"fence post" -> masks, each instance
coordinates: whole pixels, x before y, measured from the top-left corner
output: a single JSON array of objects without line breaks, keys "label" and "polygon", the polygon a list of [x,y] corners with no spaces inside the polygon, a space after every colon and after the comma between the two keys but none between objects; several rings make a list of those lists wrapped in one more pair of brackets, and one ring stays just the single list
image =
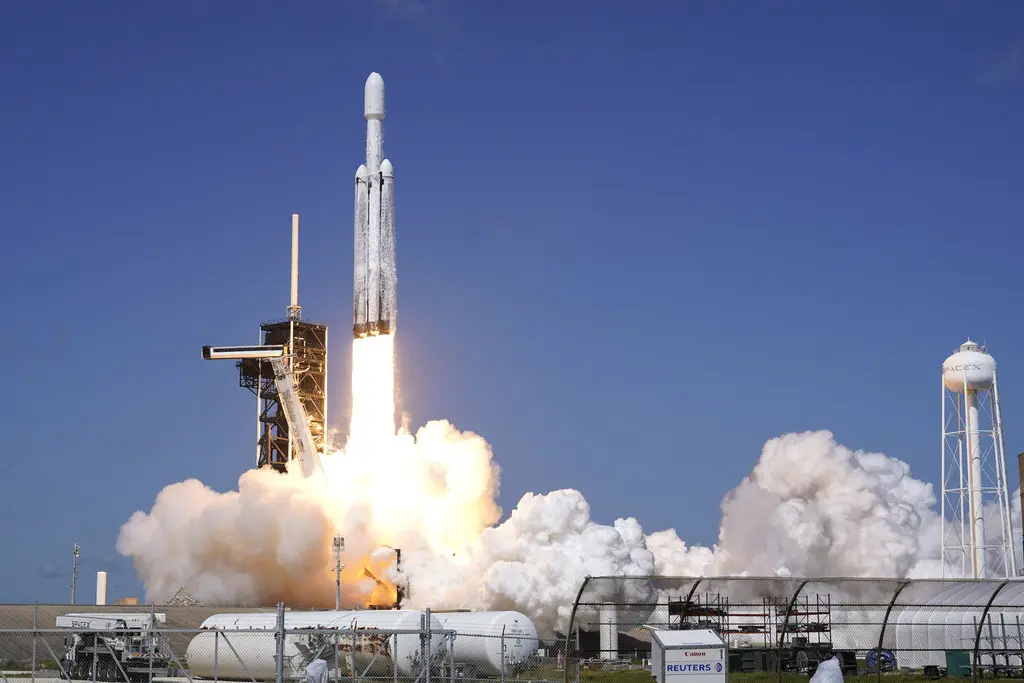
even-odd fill
[{"label": "fence post", "polygon": [[157,643],[158,641],[157,634],[154,632],[156,628],[155,609],[155,603],[151,601],[151,617],[148,634],[149,646],[149,653],[148,661],[149,675],[148,682],[152,683],[154,675],[154,658],[156,654]]},{"label": "fence post", "polygon": [[397,683],[399,674],[398,671],[398,640],[401,635],[396,633],[392,635],[393,643],[391,650],[391,654],[393,673],[393,683]]},{"label": "fence post", "polygon": [[32,672],[31,676],[33,683],[34,683],[36,677],[37,655],[37,641],[38,635],[37,631],[38,627],[38,602],[34,602],[33,623],[32,646]]},{"label": "fence post", "polygon": [[986,618],[995,599],[1002,589],[1011,582],[1007,580],[1000,583],[990,597],[982,613],[977,627],[972,660],[972,681],[978,681],[979,650],[981,634]]},{"label": "fence post", "polygon": [[[426,627],[426,618],[425,613],[421,613],[419,633],[417,635],[420,647],[420,657],[419,659],[421,667],[426,660],[426,653],[424,637],[424,631]],[[414,683],[418,683],[418,679],[420,678],[420,673],[417,673]]]},{"label": "fence post", "polygon": [[504,683],[505,677],[505,661],[506,657],[505,642],[505,626],[503,626],[500,638],[500,682]]},{"label": "fence post", "polygon": [[425,683],[430,683],[430,678],[432,663],[432,656],[431,647],[432,643],[431,634],[431,612],[429,606],[425,610],[426,634],[426,647],[427,649],[425,677]]},{"label": "fence post", "polygon": [[456,634],[453,632],[448,634],[448,659],[449,679],[449,683],[454,683],[455,674],[454,669],[455,663],[454,654],[454,650]]},{"label": "fence post", "polygon": [[[580,628],[577,623],[575,633],[575,646],[577,651],[581,650],[580,649]],[[578,665],[575,670],[575,683],[580,683],[581,673],[580,668]]]},{"label": "fence post", "polygon": [[777,654],[776,669],[778,683],[782,683],[782,654],[785,643],[785,638],[788,626],[788,622],[793,608],[800,593],[809,581],[804,579],[798,586],[788,604],[779,637]]},{"label": "fence post", "polygon": [[277,605],[277,621],[275,637],[276,642],[275,669],[275,679],[276,683],[284,683],[284,654],[285,632],[285,622],[284,603],[280,601]]},{"label": "fence post", "polygon": [[351,676],[354,683],[357,681],[358,674],[357,673],[356,653],[357,643],[357,633],[353,630],[351,634],[350,652],[349,659]]},{"label": "fence post", "polygon": [[215,642],[214,643],[214,678],[213,676],[214,683],[217,683],[219,671],[219,637],[220,633],[219,629],[214,629]]}]

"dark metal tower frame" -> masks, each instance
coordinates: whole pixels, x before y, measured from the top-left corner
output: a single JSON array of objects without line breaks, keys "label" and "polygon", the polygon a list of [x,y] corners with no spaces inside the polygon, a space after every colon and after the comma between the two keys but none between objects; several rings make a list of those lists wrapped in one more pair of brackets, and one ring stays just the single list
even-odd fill
[{"label": "dark metal tower frame", "polygon": [[[310,429],[319,454],[323,456],[326,444],[327,390],[327,327],[322,324],[300,321],[296,312],[295,319],[267,322],[261,325],[262,343],[268,345],[287,345],[289,365],[295,379],[296,390],[310,423]],[[284,473],[294,456],[294,446],[285,413],[279,397],[272,367],[268,360],[246,359],[237,363],[240,386],[253,392],[257,398],[257,468],[268,466]]]}]

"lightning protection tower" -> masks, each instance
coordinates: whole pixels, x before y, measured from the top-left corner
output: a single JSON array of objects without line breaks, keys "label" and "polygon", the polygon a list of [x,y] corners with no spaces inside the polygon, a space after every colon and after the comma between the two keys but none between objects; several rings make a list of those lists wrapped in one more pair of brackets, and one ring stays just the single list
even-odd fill
[{"label": "lightning protection tower", "polygon": [[995,359],[982,347],[968,339],[959,350],[945,360],[942,367],[942,551],[943,577],[951,571],[968,578],[1014,577],[1016,573]]},{"label": "lightning protection tower", "polygon": [[[311,432],[318,454],[324,455],[326,430],[327,325],[303,321],[298,303],[298,214],[292,214],[291,295],[286,320],[264,322],[260,327],[263,345],[286,345],[289,350],[289,365],[295,379],[296,391],[308,417]],[[295,448],[270,361],[257,358],[246,358],[237,363],[241,386],[253,392],[257,398],[257,449],[256,468],[269,467],[284,472],[295,458]]]}]

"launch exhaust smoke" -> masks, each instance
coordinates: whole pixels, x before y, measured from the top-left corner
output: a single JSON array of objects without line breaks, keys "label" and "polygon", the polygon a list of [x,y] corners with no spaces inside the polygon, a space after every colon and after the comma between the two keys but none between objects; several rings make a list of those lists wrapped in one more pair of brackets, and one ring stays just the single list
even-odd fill
[{"label": "launch exhaust smoke", "polygon": [[[939,529],[932,486],[912,477],[905,462],[880,454],[852,450],[837,443],[829,432],[787,434],[767,442],[752,473],[724,498],[717,544],[713,547],[686,545],[672,529],[646,534],[636,519],[622,518],[610,525],[596,524],[581,492],[569,489],[543,494],[526,493],[506,520],[498,525],[498,470],[485,439],[433,420],[414,436],[400,431],[388,449],[351,449],[323,456],[331,489],[320,489],[298,476],[255,470],[242,474],[237,492],[217,493],[193,479],[164,489],[149,512],[136,512],[121,530],[117,550],[133,559],[149,600],[162,600],[183,584],[191,596],[211,605],[272,604],[278,601],[333,607],[335,586],[331,563],[331,540],[336,533],[345,534],[347,562],[342,579],[342,604],[354,607],[372,603],[377,586],[361,572],[370,566],[374,575],[411,585],[407,608],[517,609],[531,618],[545,637],[566,626],[573,599],[585,575],[665,575],[939,576]],[[402,575],[396,571],[394,551],[385,546],[402,547]],[[638,596],[600,595],[601,601],[622,602]]]}]

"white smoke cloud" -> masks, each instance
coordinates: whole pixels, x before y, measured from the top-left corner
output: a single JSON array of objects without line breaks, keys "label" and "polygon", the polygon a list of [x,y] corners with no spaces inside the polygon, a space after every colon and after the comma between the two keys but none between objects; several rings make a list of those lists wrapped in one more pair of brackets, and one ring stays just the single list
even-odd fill
[{"label": "white smoke cloud", "polygon": [[[549,633],[566,627],[577,591],[586,576],[647,576],[655,571],[654,555],[645,545],[643,531],[635,519],[617,519],[611,527],[591,521],[589,506],[579,491],[561,490],[542,495],[526,493],[504,523],[496,527],[483,529],[474,543],[467,548],[465,555],[442,565],[428,548],[411,556],[405,571],[413,587],[411,607],[430,607],[438,605],[494,609],[514,609],[530,616],[540,632]],[[651,595],[631,596],[646,599]]]},{"label": "white smoke cloud", "polygon": [[789,434],[768,441],[754,470],[724,501],[719,547],[723,550],[718,573],[729,574],[744,572],[767,575],[781,570],[797,576],[904,576],[920,558],[922,530],[937,514],[931,485],[912,478],[907,463],[876,453],[855,451],[836,443],[830,431]]},{"label": "white smoke cloud", "polygon": [[402,431],[382,444],[376,443],[323,457],[326,482],[307,480],[297,473],[280,474],[268,469],[247,471],[240,477],[238,491],[218,494],[194,479],[165,487],[148,513],[138,511],[121,527],[117,551],[132,558],[150,600],[163,600],[184,584],[190,596],[207,604],[271,604],[281,600],[294,605],[333,605],[335,592],[331,538],[340,532],[345,538],[344,600],[349,604],[364,604],[374,598],[385,599],[376,581],[363,573],[366,568],[382,579],[395,559],[392,551],[377,552],[384,546],[403,549],[425,547],[442,556],[473,542],[483,530],[497,521],[501,512],[496,503],[499,470],[484,439],[470,432],[460,432],[443,420],[426,424],[415,436]]},{"label": "white smoke cloud", "polygon": [[754,469],[723,501],[719,541],[715,548],[688,547],[671,531],[652,534],[648,539],[659,567],[686,574],[771,576],[776,575],[831,577],[904,577],[920,560],[938,555],[938,543],[923,543],[938,519],[931,485],[912,478],[908,464],[881,454],[852,450],[837,443],[829,431],[784,434],[767,442]]},{"label": "white smoke cloud", "polygon": [[143,578],[149,600],[163,601],[184,584],[191,595],[211,604],[257,604],[285,596],[299,604],[312,604],[327,595],[321,576],[330,561],[331,524],[328,513],[299,476],[282,476],[267,470],[249,470],[240,477],[238,491],[218,493],[194,479],[170,485],[158,494],[150,513],[137,512],[123,525],[116,547],[121,554],[133,557],[137,573]]},{"label": "white smoke cloud", "polygon": [[[686,545],[672,529],[646,535],[635,518],[618,519],[611,526],[594,523],[586,499],[575,489],[524,495],[504,523],[498,524],[498,470],[485,439],[441,421],[428,423],[414,436],[403,431],[386,444],[324,457],[329,484],[320,489],[297,476],[250,470],[240,478],[238,492],[216,493],[194,480],[166,487],[149,513],[136,512],[122,528],[117,550],[133,559],[150,599],[162,599],[184,584],[191,596],[208,604],[267,604],[282,600],[297,605],[334,605],[330,537],[339,532],[346,537],[345,600],[350,605],[383,598],[377,583],[363,574],[363,568],[409,586],[407,607],[515,609],[532,617],[542,635],[565,629],[576,593],[585,576],[708,575],[761,575],[895,577],[934,575],[939,556],[937,503],[931,485],[913,478],[905,462],[880,454],[852,450],[837,443],[829,431],[787,434],[767,441],[753,472],[723,499],[719,540],[713,548]],[[624,582],[631,595],[591,595],[602,600],[653,600],[647,582]],[[401,574],[394,568],[393,554],[382,545],[402,548]],[[595,590],[616,590],[611,582]]]}]

